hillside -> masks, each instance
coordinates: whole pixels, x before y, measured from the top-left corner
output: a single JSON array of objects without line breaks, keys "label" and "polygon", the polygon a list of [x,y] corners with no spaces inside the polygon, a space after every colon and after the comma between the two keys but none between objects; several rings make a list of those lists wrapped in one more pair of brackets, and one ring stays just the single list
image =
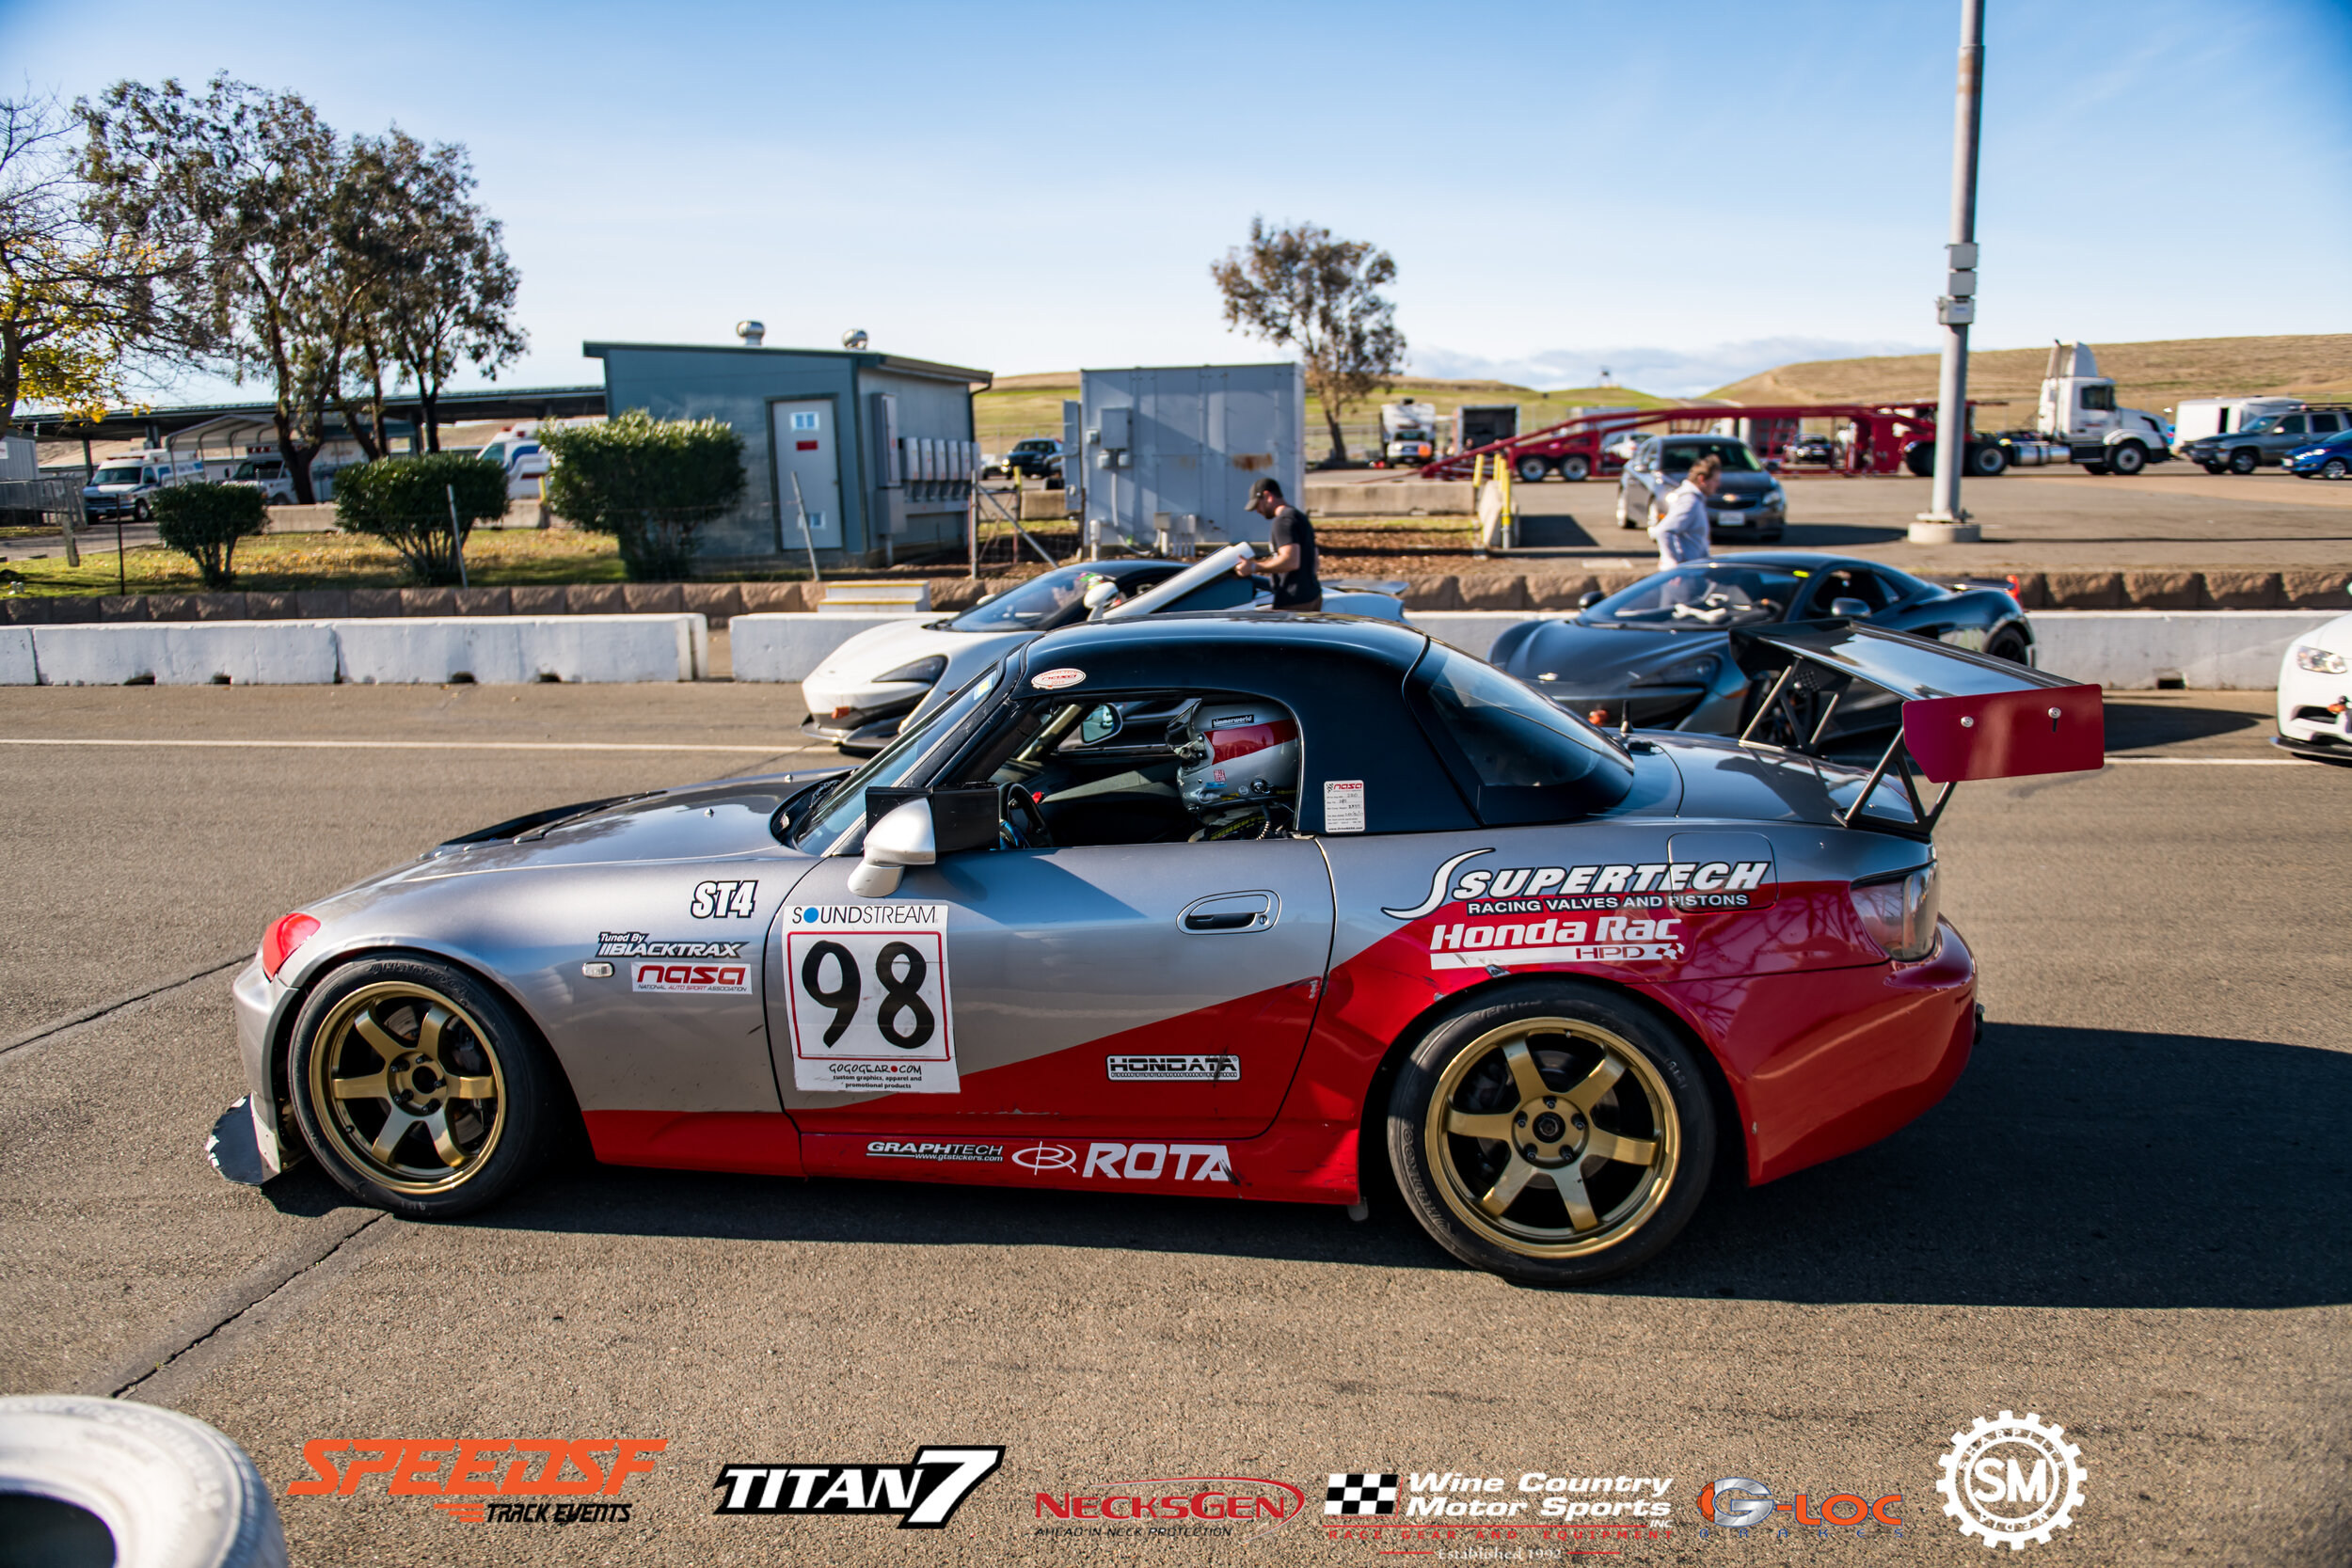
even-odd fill
[{"label": "hillside", "polygon": [[[1522,431],[1563,420],[1570,408],[1580,406],[1662,406],[1676,401],[1620,387],[1542,390],[1489,380],[1444,380],[1400,376],[1392,389],[1351,409],[1344,421],[1352,446],[1375,421],[1377,404],[1409,398],[1435,404],[1442,419],[1463,404],[1518,404]],[[1023,436],[1060,435],[1061,401],[1078,396],[1078,372],[1067,372],[1002,376],[974,400],[978,440],[985,451],[1000,451]],[[1321,401],[1310,396],[1305,416],[1310,455],[1320,456],[1325,444]]]},{"label": "hillside", "polygon": [[[2093,345],[2102,372],[2117,380],[2122,404],[2154,410],[2168,410],[2184,398],[2250,393],[2279,393],[2328,399],[2352,399],[2352,334],[2167,341]],[[1932,354],[1796,363],[1763,372],[1718,389],[1710,396],[1744,404],[1931,401],[1936,393],[1938,360]],[[2048,360],[2045,346],[1973,352],[1969,363],[1970,396],[1979,400],[2005,399],[2031,409]]]}]

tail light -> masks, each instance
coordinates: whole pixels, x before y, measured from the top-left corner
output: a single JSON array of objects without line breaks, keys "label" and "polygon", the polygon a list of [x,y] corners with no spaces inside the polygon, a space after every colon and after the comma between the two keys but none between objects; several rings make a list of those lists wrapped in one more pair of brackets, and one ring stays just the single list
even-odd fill
[{"label": "tail light", "polygon": [[1908,963],[1928,958],[1938,944],[1938,870],[1933,863],[1910,871],[1854,883],[1850,891],[1856,911],[1866,929],[1890,958]]},{"label": "tail light", "polygon": [[306,913],[294,912],[280,917],[267,928],[262,945],[262,961],[265,975],[274,978],[287,958],[319,929],[320,922]]},{"label": "tail light", "polygon": [[2023,595],[2023,586],[2019,574],[2010,574],[2007,578],[2009,595],[2022,607]]}]

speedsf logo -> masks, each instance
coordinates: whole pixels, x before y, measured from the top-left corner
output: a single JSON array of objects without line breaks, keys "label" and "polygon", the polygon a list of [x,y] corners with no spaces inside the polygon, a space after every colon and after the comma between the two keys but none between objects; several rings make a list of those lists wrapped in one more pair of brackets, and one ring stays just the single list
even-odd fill
[{"label": "speedsf logo", "polygon": [[304,1444],[303,1456],[314,1475],[288,1486],[289,1497],[353,1496],[371,1476],[383,1476],[389,1495],[435,1497],[437,1506],[455,1521],[501,1524],[628,1523],[632,1504],[617,1499],[629,1478],[652,1471],[667,1439],[314,1439]]},{"label": "speedsf logo", "polygon": [[721,1515],[879,1515],[898,1517],[900,1530],[943,1528],[972,1492],[1000,1466],[1005,1450],[1002,1447],[925,1447],[906,1465],[821,1462],[724,1465],[713,1486],[723,1494],[714,1513]]},{"label": "speedsf logo", "polygon": [[1542,1471],[1523,1472],[1513,1481],[1501,1477],[1446,1473],[1409,1473],[1404,1510],[1406,1518],[1515,1520],[1663,1520],[1671,1516],[1673,1504],[1664,1500],[1672,1485],[1672,1478],[1560,1476]]}]

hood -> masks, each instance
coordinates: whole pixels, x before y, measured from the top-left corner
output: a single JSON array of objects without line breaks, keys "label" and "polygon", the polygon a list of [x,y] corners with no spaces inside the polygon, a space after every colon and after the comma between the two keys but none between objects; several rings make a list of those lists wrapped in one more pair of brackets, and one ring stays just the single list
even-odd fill
[{"label": "hood", "polygon": [[1729,494],[1745,497],[1770,494],[1776,486],[1776,477],[1768,472],[1733,472],[1719,474],[1716,486],[1717,495]]},{"label": "hood", "polygon": [[577,816],[478,842],[453,841],[427,852],[419,862],[377,880],[414,880],[544,865],[638,863],[707,858],[774,850],[780,847],[768,825],[782,803],[814,780],[841,771],[835,768],[707,783],[620,800]]},{"label": "hood", "polygon": [[834,684],[864,684],[905,663],[935,654],[952,655],[965,640],[961,635],[938,629],[950,616],[928,620],[912,618],[869,627],[851,636],[821,661],[810,678]]},{"label": "hood", "polygon": [[[1578,619],[1542,622],[1514,649],[1504,665],[1506,671],[1551,696],[1618,691],[1637,676],[1660,677],[1671,668],[1724,650],[1729,639],[1722,628],[1694,625],[1687,628],[1646,625],[1621,626]],[[1687,676],[1672,684],[1697,685],[1705,676]]]}]

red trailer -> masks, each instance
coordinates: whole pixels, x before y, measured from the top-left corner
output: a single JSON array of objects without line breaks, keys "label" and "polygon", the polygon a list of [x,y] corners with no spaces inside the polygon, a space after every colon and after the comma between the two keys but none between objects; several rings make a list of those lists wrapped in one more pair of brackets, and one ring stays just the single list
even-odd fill
[{"label": "red trailer", "polygon": [[1623,459],[1602,451],[1602,441],[1633,427],[1658,427],[1668,433],[1707,433],[1723,421],[1750,421],[1759,442],[1759,456],[1774,456],[1795,434],[1801,420],[1833,420],[1851,431],[1851,440],[1841,441],[1828,465],[1788,465],[1791,470],[1818,475],[1894,473],[1902,467],[1906,453],[1923,443],[1931,448],[1936,436],[1933,403],[1878,404],[1754,405],[1703,404],[1661,408],[1632,414],[1617,411],[1568,420],[1527,434],[1440,458],[1418,469],[1423,479],[1470,479],[1476,457],[1507,462],[1521,482],[1532,483],[1556,474],[1570,481],[1617,473]]}]

